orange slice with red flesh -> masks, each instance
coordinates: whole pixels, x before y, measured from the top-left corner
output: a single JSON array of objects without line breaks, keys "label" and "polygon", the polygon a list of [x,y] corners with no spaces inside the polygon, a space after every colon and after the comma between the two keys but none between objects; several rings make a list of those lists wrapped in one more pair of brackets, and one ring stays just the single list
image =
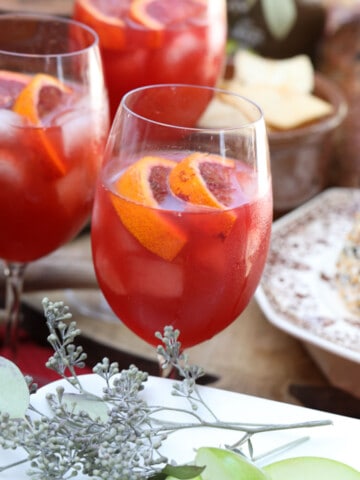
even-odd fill
[{"label": "orange slice with red flesh", "polygon": [[132,0],[79,0],[75,2],[74,14],[74,18],[86,24],[95,30],[99,37],[101,46],[107,49],[116,50],[123,48],[126,42],[124,17],[127,16],[130,6]]},{"label": "orange slice with red flesh", "polygon": [[[16,99],[12,110],[28,119],[32,125],[42,127],[43,125],[43,118],[60,104],[63,100],[63,96],[70,94],[72,90],[54,77],[46,74],[36,74],[20,92]],[[38,134],[47,154],[51,160],[54,167],[54,170],[57,175],[62,176],[66,173],[67,169],[53,145],[51,141],[44,130],[39,129]]]},{"label": "orange slice with red flesh", "polygon": [[153,34],[147,38],[147,46],[154,48],[158,48],[164,43],[163,34],[166,28],[170,28],[175,25],[187,22],[189,18],[198,18],[202,14],[206,15],[206,10],[207,0],[183,0],[179,1],[149,0],[132,0],[129,12],[129,17],[134,21]]},{"label": "orange slice with red flesh", "polygon": [[115,185],[115,190],[119,195],[112,194],[112,202],[123,224],[142,245],[150,251],[168,261],[172,261],[176,257],[187,241],[186,236],[177,226],[164,217],[158,209],[162,202],[169,193],[167,182],[168,176],[171,170],[177,163],[164,157],[146,156],[131,165],[117,181]]},{"label": "orange slice with red flesh", "polygon": [[161,30],[172,25],[186,21],[190,18],[197,18],[202,13],[206,13],[207,0],[186,0],[171,2],[172,1],[156,0],[133,0],[130,7],[130,17],[142,25],[153,30]]},{"label": "orange slice with red flesh", "polygon": [[218,156],[204,153],[194,153],[180,161],[171,172],[169,178],[169,182],[171,190],[176,196],[187,202],[198,205],[220,209],[225,209],[231,205],[231,193],[233,189],[231,185],[231,180],[236,177],[235,161]]},{"label": "orange slice with red flesh", "polygon": [[211,234],[217,234],[222,237],[226,237],[231,230],[236,218],[235,213],[227,209],[232,207],[233,194],[236,189],[237,179],[236,164],[234,160],[224,158],[217,155],[197,152],[190,155],[182,160],[174,167],[169,176],[169,186],[174,195],[178,197],[184,201],[196,206],[205,207],[217,210],[224,210],[223,214],[213,228]]},{"label": "orange slice with red flesh", "polygon": [[[180,22],[187,21],[188,18],[197,17],[200,11],[206,13],[207,0],[181,0],[180,2],[159,0],[76,0],[74,10],[73,17],[91,27],[98,33],[101,47],[111,50],[118,50],[132,45],[134,41],[151,48],[159,48],[163,42],[162,33],[167,26]],[[149,35],[143,36],[145,30]],[[135,24],[133,29],[131,23]]]}]

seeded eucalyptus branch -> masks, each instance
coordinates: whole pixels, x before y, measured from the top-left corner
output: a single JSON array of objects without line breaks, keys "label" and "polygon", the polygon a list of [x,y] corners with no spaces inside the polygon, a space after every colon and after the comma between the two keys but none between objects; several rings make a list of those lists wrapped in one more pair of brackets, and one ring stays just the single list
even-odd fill
[{"label": "seeded eucalyptus branch", "polygon": [[[6,412],[0,412],[0,447],[7,449],[21,448],[23,459],[11,465],[0,466],[0,472],[23,463],[28,463],[28,476],[34,480],[65,480],[75,477],[80,473],[97,480],[164,480],[169,475],[183,480],[193,478],[201,473],[202,468],[191,465],[176,465],[176,459],[167,459],[161,451],[169,435],[181,430],[207,427],[237,431],[241,433],[239,440],[229,448],[243,452],[242,447],[246,446],[249,456],[253,458],[252,436],[257,433],[285,429],[328,425],[328,421],[305,422],[296,424],[278,425],[253,424],[221,421],[203,399],[196,382],[204,373],[203,369],[190,364],[187,356],[182,351],[179,340],[180,332],[170,327],[166,327],[163,334],[155,333],[162,343],[156,350],[163,360],[163,368],[175,369],[181,380],[173,383],[172,394],[184,399],[191,408],[174,408],[164,405],[153,405],[146,402],[142,395],[149,375],[131,364],[127,370],[119,371],[119,366],[105,358],[92,369],[103,381],[103,391],[100,397],[85,390],[75,370],[85,366],[86,355],[82,348],[74,343],[80,332],[72,318],[69,308],[61,302],[52,302],[46,298],[42,302],[49,333],[48,340],[54,351],[46,365],[69,383],[75,392],[67,392],[62,385],[46,397],[51,410],[50,416],[39,411],[30,403],[23,417]],[[175,412],[185,414],[187,420],[182,422],[167,421],[160,418],[169,418]],[[28,378],[23,380],[32,393],[36,391],[36,386]],[[205,417],[200,411],[207,413]]]}]

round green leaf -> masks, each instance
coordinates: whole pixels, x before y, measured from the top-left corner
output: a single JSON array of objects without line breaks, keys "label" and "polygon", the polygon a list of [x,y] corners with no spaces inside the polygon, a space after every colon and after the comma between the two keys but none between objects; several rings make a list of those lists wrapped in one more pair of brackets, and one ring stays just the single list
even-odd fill
[{"label": "round green leaf", "polygon": [[100,398],[96,396],[89,393],[64,393],[62,400],[68,407],[74,409],[75,413],[80,413],[80,411],[84,411],[94,420],[100,419],[101,421],[106,422],[108,419],[108,408],[105,402]]},{"label": "round green leaf", "polygon": [[261,0],[262,3],[263,15],[270,33],[277,39],[282,39],[287,36],[295,24],[297,16],[297,9],[295,0]]},{"label": "round green leaf", "polygon": [[0,383],[1,387],[0,398],[0,412],[9,414],[13,418],[20,418],[24,417],[29,405],[30,399],[30,395],[28,386],[22,373],[18,367],[12,362],[4,357],[0,357]]}]

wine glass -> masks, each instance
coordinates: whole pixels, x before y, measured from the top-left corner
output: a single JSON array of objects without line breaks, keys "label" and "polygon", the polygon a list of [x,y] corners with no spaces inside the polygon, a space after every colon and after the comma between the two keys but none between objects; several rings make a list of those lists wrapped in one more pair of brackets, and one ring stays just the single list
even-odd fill
[{"label": "wine glass", "polygon": [[178,1],[160,0],[146,0],[109,2],[109,0],[75,0],[73,14],[74,18],[87,24],[98,32],[105,76],[110,98],[111,117],[114,117],[122,96],[128,91],[144,85],[175,82],[214,86],[219,79],[225,66],[225,49],[227,33],[227,13],[225,0],[182,0]]},{"label": "wine glass", "polygon": [[6,285],[5,298],[6,322],[1,344],[1,354],[17,359],[16,354],[19,331],[20,305],[24,275],[28,263],[45,256],[75,237],[88,222],[93,204],[94,189],[109,128],[109,110],[98,46],[97,34],[86,26],[74,21],[58,17],[33,14],[2,14],[0,18],[0,221],[2,228],[0,238],[0,258],[4,261]]},{"label": "wine glass", "polygon": [[[267,256],[272,220],[272,194],[267,135],[262,113],[258,106],[246,98],[214,88],[180,84],[143,87],[127,93],[122,100],[110,133],[95,196],[91,234],[94,265],[100,287],[112,310],[130,330],[150,344],[159,344],[154,332],[163,333],[165,325],[180,329],[180,340],[184,349],[209,339],[232,323],[247,306],[259,282]],[[219,96],[228,109],[227,125],[223,125],[214,113]]]}]

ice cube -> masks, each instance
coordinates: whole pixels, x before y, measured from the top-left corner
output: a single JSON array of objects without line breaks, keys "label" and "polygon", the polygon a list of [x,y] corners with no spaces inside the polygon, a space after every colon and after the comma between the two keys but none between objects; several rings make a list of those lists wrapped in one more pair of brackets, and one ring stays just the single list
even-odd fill
[{"label": "ice cube", "polygon": [[91,112],[84,110],[69,110],[60,116],[59,116],[56,123],[62,127],[63,145],[65,156],[71,156],[79,147],[84,146],[91,141],[93,135],[92,128],[93,130]]},{"label": "ice cube", "polygon": [[164,61],[164,64],[168,65],[168,69],[171,64],[176,66],[178,63],[183,61],[186,56],[192,53],[197,53],[199,46],[199,41],[196,35],[195,35],[190,32],[187,32],[182,34],[177,35],[173,41],[166,47],[166,61]]},{"label": "ice cube", "polygon": [[70,217],[74,216],[82,204],[85,204],[86,201],[90,203],[90,200],[85,197],[84,186],[84,178],[87,174],[80,168],[72,168],[66,175],[60,177],[56,183],[56,188],[59,199],[62,206],[67,212]]},{"label": "ice cube", "polygon": [[21,127],[25,126],[26,122],[25,118],[18,114],[10,110],[4,109],[0,109],[0,143],[1,143],[7,140],[12,139],[16,136],[17,130],[20,126]]},{"label": "ice cube", "polygon": [[157,298],[180,298],[183,292],[183,273],[182,269],[179,265],[161,260],[153,260],[147,259],[145,263],[143,259],[134,257],[132,260],[131,273],[129,276],[129,292],[133,291],[143,295],[151,296]]},{"label": "ice cube", "polygon": [[79,108],[68,110],[56,118],[56,124],[62,128],[63,144],[64,152],[66,156],[70,156],[77,152],[81,148],[91,148],[92,144],[96,145],[106,136],[108,129],[108,112],[106,107],[102,110],[89,108],[89,106],[83,106],[79,103]]},{"label": "ice cube", "polygon": [[24,169],[22,168],[23,162],[21,162],[13,152],[8,149],[4,148],[0,148],[0,182],[1,188],[6,185],[11,186],[15,189],[21,185],[24,179]]}]

